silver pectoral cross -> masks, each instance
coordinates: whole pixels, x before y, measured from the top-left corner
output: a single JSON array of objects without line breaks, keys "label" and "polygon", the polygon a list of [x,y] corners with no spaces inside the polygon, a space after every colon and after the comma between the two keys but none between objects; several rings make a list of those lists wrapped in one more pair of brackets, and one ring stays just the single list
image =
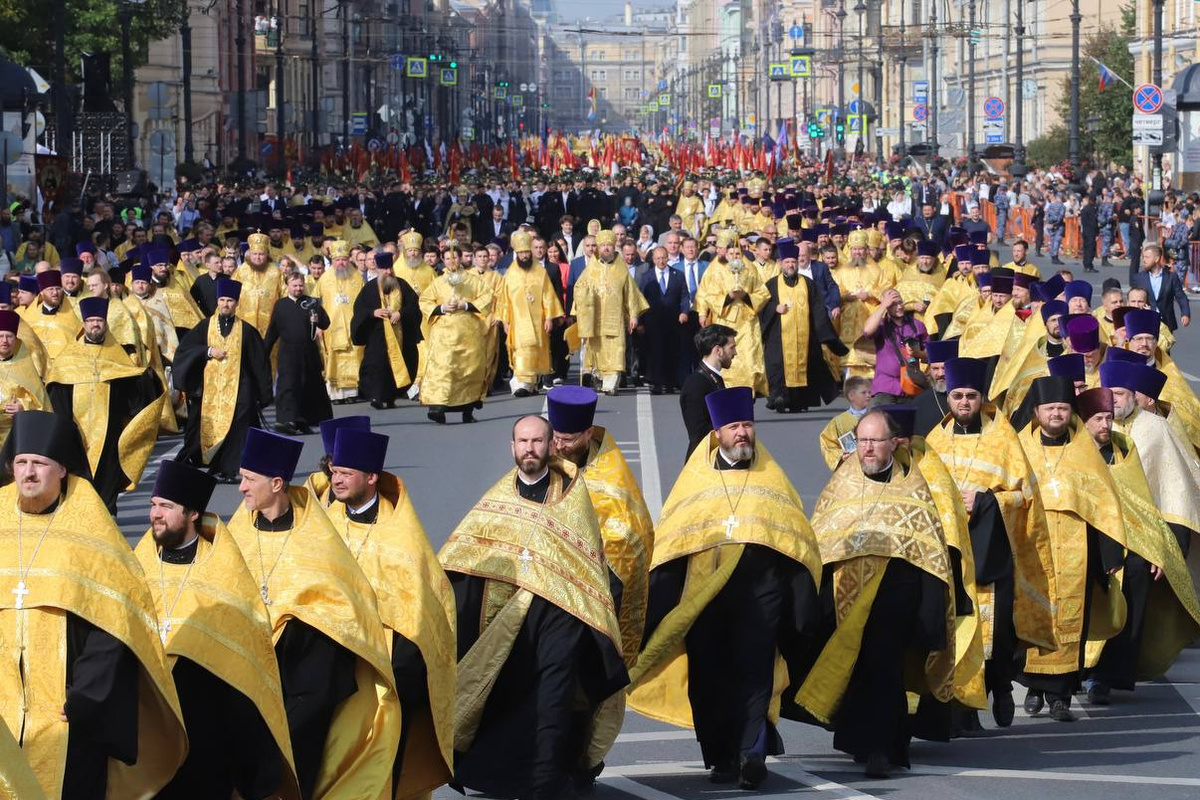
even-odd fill
[{"label": "silver pectoral cross", "polygon": [[739,526],[739,522],[735,515],[731,513],[727,519],[723,523],[725,527],[725,535],[727,539],[732,539],[734,529]]},{"label": "silver pectoral cross", "polygon": [[1050,481],[1046,484],[1048,489],[1052,491],[1056,499],[1060,497],[1059,488],[1061,484],[1057,480],[1056,476],[1052,476]]},{"label": "silver pectoral cross", "polygon": [[164,646],[166,645],[169,634],[172,628],[171,621],[168,619],[159,624],[159,629],[160,638]]},{"label": "silver pectoral cross", "polygon": [[24,597],[30,593],[24,581],[19,581],[15,589],[11,590],[15,598],[15,609],[22,609],[24,605]]},{"label": "silver pectoral cross", "polygon": [[270,598],[267,584],[264,580],[260,587],[260,593],[263,600],[264,604],[268,606],[272,605],[272,602]]},{"label": "silver pectoral cross", "polygon": [[529,548],[524,548],[521,552],[518,558],[521,563],[522,561],[520,568],[522,572],[527,572],[532,561],[533,561],[533,557],[528,549]]}]

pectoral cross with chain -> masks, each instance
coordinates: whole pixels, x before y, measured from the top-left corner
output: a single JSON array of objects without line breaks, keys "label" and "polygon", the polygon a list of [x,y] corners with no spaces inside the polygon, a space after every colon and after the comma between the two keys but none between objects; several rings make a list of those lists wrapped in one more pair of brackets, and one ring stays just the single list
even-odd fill
[{"label": "pectoral cross with chain", "polygon": [[164,646],[166,645],[169,634],[172,629],[171,621],[166,618],[159,626],[160,638]]},{"label": "pectoral cross with chain", "polygon": [[727,539],[732,539],[734,529],[738,527],[740,523],[734,514],[731,513],[727,519],[723,523],[725,527],[725,535]]},{"label": "pectoral cross with chain", "polygon": [[17,586],[11,591],[15,598],[15,609],[22,609],[24,605],[24,599],[30,592],[23,580],[18,582]]},{"label": "pectoral cross with chain", "polygon": [[260,594],[263,600],[264,604],[268,606],[272,605],[272,602],[270,598],[267,584],[264,580],[260,587]]},{"label": "pectoral cross with chain", "polygon": [[1060,493],[1059,488],[1061,484],[1057,480],[1057,476],[1052,476],[1050,481],[1046,484],[1047,488],[1053,492],[1055,498],[1060,498]]},{"label": "pectoral cross with chain", "polygon": [[533,560],[533,557],[528,549],[529,548],[524,548],[517,559],[521,562],[520,568],[522,572],[528,572],[530,564]]}]

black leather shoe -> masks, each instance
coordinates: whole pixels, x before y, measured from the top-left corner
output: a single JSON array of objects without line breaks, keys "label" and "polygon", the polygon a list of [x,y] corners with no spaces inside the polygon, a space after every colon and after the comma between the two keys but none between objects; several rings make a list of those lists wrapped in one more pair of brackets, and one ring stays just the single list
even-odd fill
[{"label": "black leather shoe", "polygon": [[1094,705],[1108,706],[1111,701],[1111,691],[1108,685],[1095,680],[1087,691],[1087,696],[1088,702]]},{"label": "black leather shoe", "polygon": [[992,713],[994,720],[999,727],[1009,727],[1013,722],[1015,711],[1015,706],[1011,691],[1012,690],[994,693]]},{"label": "black leather shoe", "polygon": [[660,386],[655,386],[650,389],[650,394],[658,396],[664,394],[664,389]]},{"label": "black leather shoe", "polygon": [[881,753],[873,753],[868,757],[864,773],[866,777],[873,779],[889,779],[891,776],[891,765],[887,756]]},{"label": "black leather shoe", "polygon": [[1024,711],[1031,716],[1038,714],[1044,708],[1044,696],[1040,693],[1029,689],[1024,702]]},{"label": "black leather shoe", "polygon": [[290,423],[278,422],[271,426],[274,431],[281,434],[290,436],[297,435],[297,431]]},{"label": "black leather shoe", "polygon": [[739,787],[744,790],[756,791],[765,779],[768,773],[763,755],[758,753],[742,754],[740,766],[740,776]]},{"label": "black leather shoe", "polygon": [[446,419],[445,412],[440,410],[432,409],[427,412],[427,418],[438,424],[446,424]]},{"label": "black leather shoe", "polygon": [[709,777],[710,783],[719,784],[731,783],[737,780],[739,776],[738,769],[732,761],[715,764],[710,771]]},{"label": "black leather shoe", "polygon": [[530,397],[532,393],[526,388],[523,386],[518,388],[513,392],[513,396],[517,398],[525,398]]},{"label": "black leather shoe", "polygon": [[466,408],[462,413],[462,423],[472,423],[477,422],[473,414],[473,410],[470,408]]},{"label": "black leather shoe", "polygon": [[1070,709],[1066,702],[1061,700],[1051,700],[1049,708],[1049,717],[1055,721],[1062,722],[1072,722],[1076,721],[1076,717]]},{"label": "black leather shoe", "polygon": [[953,712],[952,738],[963,737],[969,738],[985,735],[986,731],[981,724],[978,711],[968,708],[955,708]]}]

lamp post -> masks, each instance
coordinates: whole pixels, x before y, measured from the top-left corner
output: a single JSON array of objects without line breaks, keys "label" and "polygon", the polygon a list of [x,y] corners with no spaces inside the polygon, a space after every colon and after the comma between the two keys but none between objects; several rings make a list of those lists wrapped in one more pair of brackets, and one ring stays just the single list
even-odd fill
[{"label": "lamp post", "polygon": [[865,37],[865,14],[867,7],[863,0],[857,0],[854,10],[858,19],[858,59],[857,72],[859,129],[856,150],[860,144],[865,151],[865,122],[866,118],[865,109],[864,72],[864,58],[863,41]]},{"label": "lamp post", "polygon": [[1024,164],[1025,150],[1023,138],[1024,134],[1024,37],[1025,33],[1024,18],[1024,7],[1026,0],[1016,0],[1017,10],[1016,25],[1014,29],[1016,36],[1016,81],[1018,85],[1017,100],[1015,106],[1014,162],[1012,171],[1015,176],[1023,176],[1025,172]]},{"label": "lamp post", "polygon": [[[847,15],[845,8],[845,0],[841,0],[836,16],[838,20],[838,100],[837,115],[835,121],[835,130],[837,121],[844,123],[845,119],[845,64],[844,41],[844,21]],[[844,146],[844,142],[838,142],[835,135],[835,144]]]},{"label": "lamp post", "polygon": [[936,160],[939,151],[938,128],[938,110],[939,106],[938,89],[939,78],[938,71],[938,47],[939,37],[937,23],[937,4],[935,3],[931,6],[930,27],[930,45],[931,64],[929,86],[929,128],[931,151],[931,156]]},{"label": "lamp post", "polygon": [[882,126],[884,47],[883,9],[883,0],[876,0],[877,14],[878,57],[875,67],[874,91],[876,159],[878,168],[882,169],[884,165],[883,138]]},{"label": "lamp post", "polygon": [[285,134],[285,94],[284,51],[283,47],[285,16],[284,0],[278,0],[276,11],[275,33],[276,37],[275,58],[275,89],[277,166],[281,175],[286,173],[284,138]]},{"label": "lamp post", "polygon": [[235,8],[236,18],[236,24],[235,46],[237,54],[236,62],[237,74],[237,162],[239,170],[244,163],[246,158],[246,114],[245,47],[246,43],[245,32],[245,13],[243,0],[237,0]]},{"label": "lamp post", "polygon": [[1081,15],[1079,9],[1079,0],[1072,0],[1072,12],[1070,16],[1072,39],[1072,49],[1070,111],[1068,150],[1068,154],[1071,166],[1077,172],[1080,164],[1079,143],[1079,107],[1080,95],[1079,90],[1080,68],[1080,29]]},{"label": "lamp post", "polygon": [[193,111],[192,104],[192,47],[190,17],[190,5],[185,5],[180,28],[182,64],[182,80],[184,127],[184,163],[189,164],[194,163]]},{"label": "lamp post", "polygon": [[121,5],[119,13],[119,21],[121,29],[122,64],[123,78],[123,101],[126,120],[126,168],[131,169],[135,166],[134,151],[135,127],[133,115],[133,75],[131,33],[131,24],[135,6],[141,5],[145,0],[126,0]]},{"label": "lamp post", "polygon": [[968,163],[972,162],[975,157],[976,141],[976,100],[975,83],[976,79],[975,70],[976,46],[975,39],[976,7],[976,0],[969,0],[968,6],[969,22],[968,55],[968,98],[967,153]]},{"label": "lamp post", "polygon": [[[1161,87],[1162,83],[1163,16],[1164,0],[1153,0],[1153,34],[1154,44],[1152,68],[1152,83]],[[1147,211],[1151,204],[1160,204],[1162,200],[1162,149],[1152,149],[1151,154],[1152,167],[1151,182],[1151,192],[1147,194]]]},{"label": "lamp post", "polygon": [[907,123],[905,117],[906,72],[907,55],[905,38],[906,32],[907,0],[901,3],[899,28],[900,40],[899,71],[899,90],[898,94],[899,112],[899,153],[902,160],[906,154],[906,133]]}]

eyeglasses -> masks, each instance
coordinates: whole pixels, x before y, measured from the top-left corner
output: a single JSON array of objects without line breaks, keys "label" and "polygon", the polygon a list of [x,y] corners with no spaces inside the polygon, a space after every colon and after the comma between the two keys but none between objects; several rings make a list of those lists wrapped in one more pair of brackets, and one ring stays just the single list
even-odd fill
[{"label": "eyeglasses", "polygon": [[890,438],[860,438],[856,439],[859,446],[870,445],[882,445],[890,441]]}]

